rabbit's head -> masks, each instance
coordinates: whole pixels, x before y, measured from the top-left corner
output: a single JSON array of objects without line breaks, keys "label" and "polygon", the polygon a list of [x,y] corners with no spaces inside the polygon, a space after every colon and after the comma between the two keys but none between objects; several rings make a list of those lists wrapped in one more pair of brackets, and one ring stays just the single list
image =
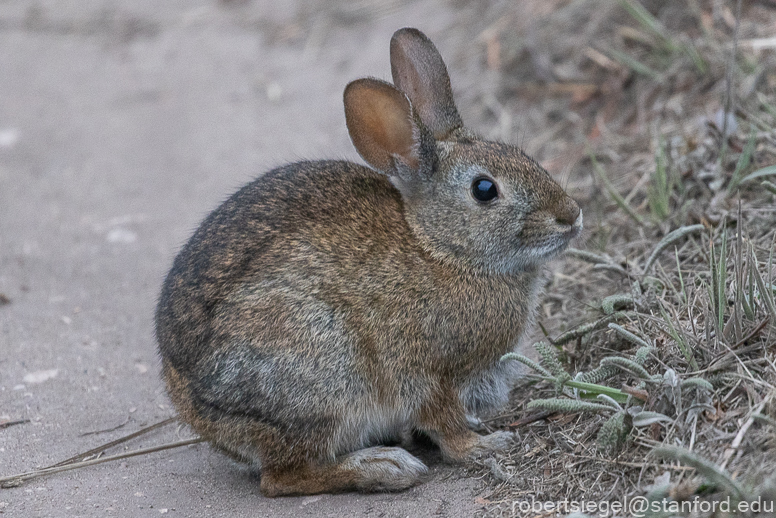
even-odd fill
[{"label": "rabbit's head", "polygon": [[464,127],[455,105],[446,66],[432,42],[418,30],[409,28],[396,31],[391,42],[391,63],[394,85],[374,79],[361,79],[348,84],[344,96],[347,125],[353,144],[366,162],[389,177],[402,195],[407,221],[426,250],[440,260],[452,262],[462,267],[492,273],[508,273],[532,269],[563,251],[571,239],[581,232],[582,216],[579,207],[550,176],[545,170],[515,146],[480,139]]}]

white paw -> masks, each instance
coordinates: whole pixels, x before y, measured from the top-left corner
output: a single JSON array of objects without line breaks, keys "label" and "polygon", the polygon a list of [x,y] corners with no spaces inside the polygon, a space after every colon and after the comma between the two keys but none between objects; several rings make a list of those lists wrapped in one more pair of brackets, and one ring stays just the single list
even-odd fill
[{"label": "white paw", "polygon": [[481,457],[493,453],[506,451],[513,447],[516,441],[516,434],[508,431],[498,431],[488,435],[482,436],[479,439],[472,453],[474,457]]},{"label": "white paw", "polygon": [[466,419],[467,419],[467,423],[470,429],[474,431],[481,432],[487,431],[483,423],[479,417],[472,415],[467,414]]},{"label": "white paw", "polygon": [[342,467],[352,471],[359,479],[357,483],[358,489],[365,491],[394,491],[408,488],[418,483],[420,479],[427,471],[425,464],[402,448],[394,447],[372,447],[356,451],[346,456],[342,462]]}]

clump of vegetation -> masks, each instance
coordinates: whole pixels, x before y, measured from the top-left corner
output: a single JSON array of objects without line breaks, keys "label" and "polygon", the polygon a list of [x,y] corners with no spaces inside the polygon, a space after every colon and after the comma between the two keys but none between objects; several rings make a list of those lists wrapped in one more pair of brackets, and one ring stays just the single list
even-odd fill
[{"label": "clump of vegetation", "polygon": [[[528,498],[547,501],[579,498],[617,500],[636,495],[666,501],[775,498],[776,482],[772,475],[776,460],[776,264],[776,50],[769,27],[776,23],[776,7],[766,2],[609,0],[558,1],[541,4],[493,5],[483,19],[481,63],[499,87],[482,92],[482,123],[494,122],[495,132],[511,134],[553,174],[568,178],[567,189],[580,201],[585,213],[586,237],[552,272],[540,314],[535,353],[509,354],[502,361],[519,361],[528,366],[525,384],[514,392],[512,409],[487,425],[516,429],[522,446],[484,467],[492,484],[484,496],[484,515],[504,515],[511,502]],[[520,132],[504,122],[523,120]]]}]

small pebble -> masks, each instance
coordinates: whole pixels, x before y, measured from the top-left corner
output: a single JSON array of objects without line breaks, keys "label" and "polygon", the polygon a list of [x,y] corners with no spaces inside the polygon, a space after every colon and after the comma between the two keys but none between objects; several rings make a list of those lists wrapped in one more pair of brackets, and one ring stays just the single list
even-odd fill
[{"label": "small pebble", "polygon": [[14,147],[18,143],[19,139],[19,130],[15,128],[5,128],[0,130],[0,148],[5,148],[9,149]]},{"label": "small pebble", "polygon": [[[23,381],[25,383],[35,384],[44,382],[50,379],[57,377],[58,373],[58,369],[51,369],[47,370],[43,370],[31,372],[24,376]],[[22,384],[21,386],[23,389],[24,387]]]},{"label": "small pebble", "polygon": [[134,243],[137,239],[137,234],[130,230],[118,227],[110,230],[106,236],[106,240],[111,243],[116,243],[127,244]]},{"label": "small pebble", "polygon": [[267,97],[270,102],[275,102],[279,101],[282,95],[282,88],[277,82],[272,82],[267,85],[266,89],[266,93]]}]

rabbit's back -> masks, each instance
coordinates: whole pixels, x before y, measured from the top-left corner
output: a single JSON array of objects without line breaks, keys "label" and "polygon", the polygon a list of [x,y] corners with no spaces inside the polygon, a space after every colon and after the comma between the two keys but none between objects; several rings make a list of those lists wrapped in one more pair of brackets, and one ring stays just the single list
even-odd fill
[{"label": "rabbit's back", "polygon": [[[400,196],[385,177],[365,167],[347,162],[320,161],[298,163],[272,170],[240,189],[206,218],[176,258],[163,286],[156,314],[156,330],[163,358],[172,362],[178,369],[189,370],[220,341],[240,333],[249,323],[245,313],[253,300],[248,294],[257,295],[263,287],[282,288],[283,284],[297,284],[292,291],[309,294],[317,291],[319,282],[328,279],[334,271],[367,261],[381,255],[378,248],[405,248],[408,241],[400,236],[409,232],[402,217]],[[259,325],[272,321],[271,316],[255,315]]]}]

